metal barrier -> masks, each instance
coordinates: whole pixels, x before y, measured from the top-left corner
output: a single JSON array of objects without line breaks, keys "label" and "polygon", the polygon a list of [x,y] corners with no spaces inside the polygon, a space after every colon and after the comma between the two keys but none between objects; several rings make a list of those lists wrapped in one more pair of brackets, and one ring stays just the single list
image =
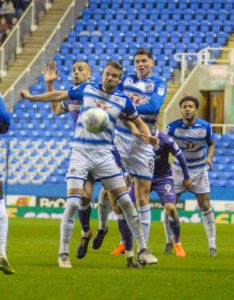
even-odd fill
[{"label": "metal barrier", "polygon": [[27,8],[14,28],[2,45],[0,49],[0,77],[6,76],[8,64],[10,60],[15,58],[16,54],[22,53],[22,45],[29,35],[31,31],[35,31],[37,27],[37,21],[40,14],[50,7],[50,0],[37,0],[32,2]]},{"label": "metal barrier", "polygon": [[[234,124],[212,124],[210,125],[214,128],[221,128],[222,130],[222,135],[223,135],[231,131],[231,128],[234,128]],[[230,127],[230,131],[229,129]]]},{"label": "metal barrier", "polygon": [[[229,64],[234,65],[234,49],[232,48],[221,48],[223,47],[217,48],[208,47],[204,49],[203,49],[197,53],[177,53],[174,55],[174,59],[179,62],[181,63],[181,74],[180,83],[182,84],[185,80],[186,75],[186,71],[190,68],[188,68],[188,63],[191,62],[192,69],[198,65],[202,65],[202,64],[206,65],[210,64],[217,63]],[[217,58],[212,55],[212,52],[222,52],[220,51],[228,52],[228,57],[227,59],[223,59]]]},{"label": "metal barrier", "polygon": [[53,56],[54,52],[58,51],[60,46],[61,42],[66,38],[69,31],[72,27],[77,17],[81,15],[82,10],[87,3],[87,0],[74,0],[68,7],[62,18],[60,20],[57,27],[54,30],[47,41],[25,70],[9,89],[4,93],[3,97],[8,111],[12,111],[14,103],[19,100],[20,100],[20,96],[18,94],[18,90],[21,88],[27,88],[35,82],[37,78],[41,73],[43,69],[44,64],[48,62]]}]

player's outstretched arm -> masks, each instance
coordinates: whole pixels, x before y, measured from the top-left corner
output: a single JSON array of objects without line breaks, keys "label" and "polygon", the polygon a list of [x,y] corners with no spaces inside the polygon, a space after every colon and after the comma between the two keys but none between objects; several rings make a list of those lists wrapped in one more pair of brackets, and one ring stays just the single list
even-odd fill
[{"label": "player's outstretched arm", "polygon": [[55,90],[44,94],[32,95],[30,93],[27,89],[21,89],[20,88],[19,93],[23,98],[29,99],[27,100],[34,102],[32,101],[49,102],[54,101],[58,102],[60,101],[68,98],[68,91],[63,91]]},{"label": "player's outstretched arm", "polygon": [[140,137],[146,142],[147,140],[147,143],[151,143],[152,145],[156,147],[159,143],[159,139],[156,137],[151,135],[151,133],[148,127],[139,116],[137,118],[133,120],[134,123],[136,127],[140,133]]},{"label": "player's outstretched arm", "polygon": [[188,190],[190,190],[192,187],[192,181],[189,174],[189,170],[188,169],[186,160],[184,155],[182,151],[181,150],[177,156],[176,154],[176,158],[177,158],[183,173],[184,178],[183,183],[184,187]]},{"label": "player's outstretched arm", "polygon": [[215,148],[215,144],[213,140],[208,140],[207,143],[208,147],[207,154],[206,162],[209,166],[210,169],[212,169],[212,159],[214,155]]}]

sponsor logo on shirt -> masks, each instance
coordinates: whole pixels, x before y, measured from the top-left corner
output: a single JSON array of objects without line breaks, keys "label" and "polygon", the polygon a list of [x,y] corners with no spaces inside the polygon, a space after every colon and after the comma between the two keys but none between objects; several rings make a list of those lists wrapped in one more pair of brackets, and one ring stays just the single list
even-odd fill
[{"label": "sponsor logo on shirt", "polygon": [[96,107],[100,108],[106,111],[114,106],[111,105],[111,104],[105,101],[98,99],[94,99],[95,104],[96,102]]},{"label": "sponsor logo on shirt", "polygon": [[79,111],[81,107],[81,105],[75,104],[69,104],[68,106],[68,110],[71,111]]},{"label": "sponsor logo on shirt", "polygon": [[137,105],[140,104],[146,104],[148,101],[148,97],[147,97],[143,95],[137,94],[139,93],[133,93],[129,92],[127,93],[133,104]]}]

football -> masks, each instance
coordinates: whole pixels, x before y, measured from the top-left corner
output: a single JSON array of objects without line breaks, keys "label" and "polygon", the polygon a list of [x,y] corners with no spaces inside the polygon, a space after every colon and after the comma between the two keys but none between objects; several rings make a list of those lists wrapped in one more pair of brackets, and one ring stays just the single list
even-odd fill
[{"label": "football", "polygon": [[86,111],[83,115],[83,120],[82,118],[84,128],[93,133],[100,133],[106,130],[110,122],[110,120],[108,114],[103,110],[99,108],[90,108],[90,109]]}]

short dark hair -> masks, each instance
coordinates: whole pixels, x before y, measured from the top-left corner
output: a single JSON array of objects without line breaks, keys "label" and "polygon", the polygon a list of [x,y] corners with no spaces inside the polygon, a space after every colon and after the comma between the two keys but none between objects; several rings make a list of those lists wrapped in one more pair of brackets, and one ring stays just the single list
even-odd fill
[{"label": "short dark hair", "polygon": [[140,55],[146,55],[148,58],[153,59],[152,53],[150,49],[146,48],[138,48],[134,56],[135,59],[135,56]]},{"label": "short dark hair", "polygon": [[122,64],[117,61],[112,60],[108,61],[105,67],[106,68],[108,66],[114,67],[113,68],[118,70],[120,71],[120,75],[119,77],[121,78],[123,72],[123,68]]},{"label": "short dark hair", "polygon": [[199,102],[197,98],[190,96],[186,96],[180,100],[179,105],[181,108],[182,106],[182,104],[186,101],[190,101],[194,103],[197,110],[199,107]]}]

